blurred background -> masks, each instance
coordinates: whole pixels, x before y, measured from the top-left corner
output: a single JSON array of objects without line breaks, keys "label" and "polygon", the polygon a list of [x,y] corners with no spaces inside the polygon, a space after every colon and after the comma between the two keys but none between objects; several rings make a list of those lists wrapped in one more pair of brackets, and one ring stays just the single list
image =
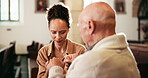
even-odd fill
[{"label": "blurred background", "polygon": [[[36,76],[37,69],[36,68],[34,69],[34,73],[31,73],[31,68],[38,67],[37,66],[36,64],[31,64],[34,62],[35,63],[37,52],[42,46],[50,43],[51,39],[48,29],[48,27],[46,19],[46,9],[55,3],[62,2],[70,8],[71,13],[73,22],[72,22],[70,30],[68,37],[69,38],[73,41],[77,42],[81,44],[84,44],[79,35],[79,30],[77,26],[78,18],[79,15],[83,8],[89,4],[90,4],[97,1],[104,1],[110,4],[112,8],[114,8],[116,12],[117,16],[116,18],[117,22],[116,27],[116,32],[124,32],[126,35],[129,43],[133,43],[131,45],[132,51],[135,51],[134,56],[141,59],[136,59],[136,62],[137,61],[143,64],[143,60],[142,62],[140,61],[144,59],[144,64],[148,65],[148,59],[145,53],[147,53],[148,51],[147,40],[148,42],[148,0],[0,0],[0,49],[0,53],[1,53],[7,49],[15,45],[14,49],[10,50],[13,51],[15,56],[11,57],[16,59],[15,60],[13,64],[13,69],[15,66],[15,69],[11,78],[15,77],[16,78],[35,78]],[[138,53],[142,51],[140,50],[145,50],[141,52],[144,52],[143,56],[139,57]],[[145,74],[148,70],[147,71],[148,67],[144,68],[142,67]],[[4,56],[0,54],[0,58],[3,58]],[[32,63],[30,64],[31,59],[33,59]],[[9,77],[3,76],[4,78],[8,78]],[[2,71],[2,65],[0,65],[1,67],[0,71],[1,69]],[[137,47],[141,49],[139,49],[137,51]],[[28,60],[28,57],[32,58]],[[18,72],[18,76],[16,76],[17,74],[16,73]],[[4,62],[2,60],[0,63]]]}]

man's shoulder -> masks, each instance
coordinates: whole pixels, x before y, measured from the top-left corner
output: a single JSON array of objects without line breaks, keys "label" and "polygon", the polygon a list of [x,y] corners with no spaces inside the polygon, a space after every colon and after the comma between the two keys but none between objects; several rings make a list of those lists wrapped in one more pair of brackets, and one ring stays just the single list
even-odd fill
[{"label": "man's shoulder", "polygon": [[91,52],[93,51],[89,51],[87,52],[86,52],[83,54],[79,56],[75,59],[79,65],[85,65],[83,66],[88,65],[94,64],[97,60],[98,62],[98,59],[97,59],[99,55],[96,55],[98,54]]},{"label": "man's shoulder", "polygon": [[104,59],[110,57],[112,53],[104,53],[108,50],[101,49],[103,50],[99,49],[101,50],[91,50],[87,52],[86,51],[83,55],[77,56],[79,57],[75,60],[78,60],[78,63],[85,64],[85,65],[89,64],[94,65],[98,63],[100,63],[108,59]]}]

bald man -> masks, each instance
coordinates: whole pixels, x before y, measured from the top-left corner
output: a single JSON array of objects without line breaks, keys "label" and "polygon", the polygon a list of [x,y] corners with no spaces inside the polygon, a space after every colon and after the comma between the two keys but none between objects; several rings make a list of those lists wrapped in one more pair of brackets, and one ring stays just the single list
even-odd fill
[{"label": "bald man", "polygon": [[[137,65],[134,58],[132,53],[127,43],[127,41],[125,35],[126,34],[120,33],[117,34],[115,31],[116,19],[114,10],[106,3],[102,2],[97,2],[89,5],[82,11],[79,17],[78,22],[81,37],[85,44],[88,51],[84,54],[77,57],[72,63],[70,67],[66,76],[66,78],[140,78],[140,76],[139,72],[137,68]],[[55,58],[51,60],[51,68],[49,74],[49,78],[62,78],[63,76],[63,70],[62,65],[58,59]]]}]

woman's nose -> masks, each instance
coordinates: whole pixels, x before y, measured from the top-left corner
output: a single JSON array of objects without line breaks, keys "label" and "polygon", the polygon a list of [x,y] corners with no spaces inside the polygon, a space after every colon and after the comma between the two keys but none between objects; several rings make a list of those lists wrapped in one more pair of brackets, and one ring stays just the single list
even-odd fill
[{"label": "woman's nose", "polygon": [[57,39],[61,39],[61,35],[58,33],[57,32],[56,37]]}]

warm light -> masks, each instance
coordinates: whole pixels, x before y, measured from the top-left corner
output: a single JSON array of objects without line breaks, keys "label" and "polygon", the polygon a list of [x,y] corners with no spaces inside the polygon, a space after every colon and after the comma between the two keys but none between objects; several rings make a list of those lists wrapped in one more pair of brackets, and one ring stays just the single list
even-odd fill
[{"label": "warm light", "polygon": [[84,2],[84,8],[88,5],[94,2],[107,2],[107,0],[83,0]]}]

